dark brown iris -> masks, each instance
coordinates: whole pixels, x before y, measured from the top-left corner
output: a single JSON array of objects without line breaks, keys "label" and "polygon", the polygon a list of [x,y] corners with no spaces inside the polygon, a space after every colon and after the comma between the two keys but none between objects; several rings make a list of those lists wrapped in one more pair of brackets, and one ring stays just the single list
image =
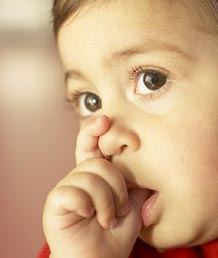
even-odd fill
[{"label": "dark brown iris", "polygon": [[94,112],[101,108],[102,105],[101,100],[97,95],[92,93],[88,93],[85,99],[85,105],[88,110],[92,112]]},{"label": "dark brown iris", "polygon": [[144,83],[148,89],[153,90],[154,90],[154,91],[159,89],[164,86],[164,83],[165,85],[167,79],[165,75],[161,74],[160,72],[154,71],[148,71],[144,74],[143,81]]}]

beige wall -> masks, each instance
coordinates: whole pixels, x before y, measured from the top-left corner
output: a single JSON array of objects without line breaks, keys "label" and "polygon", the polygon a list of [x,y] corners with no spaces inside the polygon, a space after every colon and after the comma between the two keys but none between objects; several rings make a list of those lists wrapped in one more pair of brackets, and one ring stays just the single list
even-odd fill
[{"label": "beige wall", "polygon": [[0,202],[1,206],[0,213],[0,258],[16,258],[35,257],[44,241],[41,225],[41,219],[43,204],[47,193],[72,167],[74,163],[74,141],[77,128],[75,115],[64,104],[64,87],[62,70],[52,38],[52,34],[49,26],[43,29],[26,30],[0,29]]}]

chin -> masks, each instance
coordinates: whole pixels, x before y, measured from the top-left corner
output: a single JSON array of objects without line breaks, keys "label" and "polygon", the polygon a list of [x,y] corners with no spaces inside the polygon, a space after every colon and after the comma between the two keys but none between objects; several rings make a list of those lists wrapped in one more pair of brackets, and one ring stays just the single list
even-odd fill
[{"label": "chin", "polygon": [[139,236],[141,240],[142,240],[149,245],[157,249],[162,251],[173,248],[190,247],[197,246],[202,244],[207,243],[217,238],[217,236],[208,234],[209,233],[202,229],[201,230],[197,229],[195,230],[191,227],[182,229],[177,227],[173,229],[172,227],[165,230],[162,229],[156,225],[152,226],[148,227],[150,228],[143,228],[140,233]]}]

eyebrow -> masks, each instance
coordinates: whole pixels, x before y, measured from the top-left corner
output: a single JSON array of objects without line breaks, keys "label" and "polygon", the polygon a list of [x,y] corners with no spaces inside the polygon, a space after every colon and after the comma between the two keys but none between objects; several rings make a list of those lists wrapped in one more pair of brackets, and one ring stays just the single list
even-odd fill
[{"label": "eyebrow", "polygon": [[[139,55],[145,53],[159,52],[162,51],[169,52],[173,52],[182,56],[187,59],[194,59],[190,55],[178,47],[172,44],[162,41],[153,40],[149,40],[149,41],[124,49],[119,51],[113,52],[111,55],[111,59],[119,61],[121,59],[128,58],[132,56]],[[107,61],[105,60],[104,62],[106,63]]]},{"label": "eyebrow", "polygon": [[[105,58],[101,63],[105,66],[110,66],[114,63],[119,62],[123,59],[128,59],[128,58],[143,54],[149,53],[162,52],[171,52],[175,54],[179,55],[184,58],[190,60],[194,60],[193,56],[192,56],[184,51],[180,48],[175,45],[162,41],[150,40],[140,44],[116,51],[111,53],[109,57]],[[78,79],[84,78],[83,74],[79,71],[78,70],[70,69],[65,74],[65,82],[67,82],[69,78],[73,78]]]}]

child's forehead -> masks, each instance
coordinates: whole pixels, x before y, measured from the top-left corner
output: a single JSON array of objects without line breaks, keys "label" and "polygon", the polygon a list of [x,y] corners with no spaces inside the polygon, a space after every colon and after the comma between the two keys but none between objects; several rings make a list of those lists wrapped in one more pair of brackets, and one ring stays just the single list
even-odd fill
[{"label": "child's forehead", "polygon": [[[184,17],[186,16],[185,10],[176,10],[170,14],[166,11],[166,5],[159,9],[159,13],[154,17],[149,14],[154,13],[154,9],[147,3],[142,1],[137,5],[132,1],[126,1],[117,12],[110,12],[116,5],[107,6],[96,8],[83,13],[67,23],[60,31],[59,36],[59,45],[62,58],[65,62],[65,67],[78,67],[78,71],[86,68],[87,58],[101,64],[105,65],[105,67],[109,67],[114,64],[116,60],[124,62],[140,53],[154,53],[160,51],[167,53],[171,52],[186,58],[190,56],[188,53],[194,45],[195,36],[189,37],[187,28],[190,29],[190,23],[188,19],[185,21]],[[126,12],[127,8],[129,7],[128,18]],[[76,51],[71,50],[76,49]]]},{"label": "child's forehead", "polygon": [[[80,42],[92,40],[94,42],[97,38],[102,41],[102,45],[105,41],[114,42],[115,45],[118,45],[120,37],[124,41],[130,41],[140,39],[144,35],[147,37],[155,37],[162,41],[164,36],[166,38],[172,34],[175,39],[179,30],[182,32],[191,34],[186,30],[191,28],[191,22],[192,16],[188,15],[186,10],[179,5],[171,5],[164,3],[154,4],[149,1],[111,1],[111,3],[106,6],[101,5],[101,6],[90,9],[82,9],[80,15],[70,18],[62,27],[60,31],[60,38],[63,34],[68,36],[64,38],[74,39],[74,42],[79,40]],[[113,34],[114,38],[110,38]]]},{"label": "child's forehead", "polygon": [[[168,20],[169,22],[170,18],[173,23],[177,15],[174,14],[180,13],[180,18],[181,16],[180,25],[188,19],[189,19],[189,24],[194,26],[199,29],[210,32],[214,32],[214,29],[218,31],[218,11],[217,0],[204,0],[206,1],[198,0],[189,1],[187,0],[173,0],[175,1],[167,0],[163,1],[159,0],[155,1],[149,0],[128,0],[130,1],[122,0],[105,0],[101,1],[80,1],[86,3],[78,7],[75,13],[71,13],[65,21],[64,25],[68,24],[70,20],[71,21],[76,20],[80,17],[85,15],[90,12],[96,12],[97,16],[101,17],[104,12],[110,10],[111,14],[115,14],[134,23],[137,19],[141,19],[141,17],[138,17],[138,13],[141,9],[145,12],[144,16],[146,16],[151,25],[158,17],[161,23],[162,23],[164,19],[164,15],[169,18]],[[216,14],[217,22],[214,22],[215,20],[209,7],[214,6],[213,10]],[[161,25],[169,26],[169,23],[166,23]],[[130,12],[136,15],[129,15]],[[216,6],[212,4],[216,2]],[[181,14],[183,12],[183,17]],[[102,22],[104,21],[102,18]]]},{"label": "child's forehead", "polygon": [[[62,59],[66,60],[69,65],[73,62],[79,65],[81,70],[81,60],[86,60],[88,57],[99,61],[105,60],[107,56],[113,55],[113,52],[127,49],[126,53],[130,52],[129,48],[135,47],[133,51],[140,51],[152,47],[156,53],[155,48],[163,48],[162,41],[168,49],[178,49],[177,52],[190,53],[192,57],[197,52],[196,45],[203,45],[206,38],[202,31],[195,28],[192,21],[193,17],[179,0],[176,4],[170,4],[170,1],[135,1],[131,0],[127,1],[113,1],[106,6],[102,5],[91,8],[83,9],[79,15],[68,20],[62,27],[59,32],[58,43]],[[139,46],[144,44],[144,49]]]},{"label": "child's forehead", "polygon": [[68,20],[62,27],[62,32],[63,30],[67,31],[70,24],[72,35],[74,31],[81,31],[82,35],[82,28],[88,28],[92,29],[93,33],[101,29],[105,33],[113,27],[117,27],[120,31],[122,29],[126,31],[128,28],[137,30],[147,28],[147,29],[151,28],[155,26],[159,26],[160,30],[171,27],[177,29],[174,22],[180,23],[180,28],[185,24],[190,24],[190,20],[192,19],[192,16],[188,15],[187,11],[178,4],[169,5],[169,1],[166,0],[164,4],[158,3],[155,1],[145,1],[143,0],[133,1],[110,1],[110,4],[104,5],[97,5],[93,7],[87,5],[81,9],[79,13],[75,16],[72,15]]}]

